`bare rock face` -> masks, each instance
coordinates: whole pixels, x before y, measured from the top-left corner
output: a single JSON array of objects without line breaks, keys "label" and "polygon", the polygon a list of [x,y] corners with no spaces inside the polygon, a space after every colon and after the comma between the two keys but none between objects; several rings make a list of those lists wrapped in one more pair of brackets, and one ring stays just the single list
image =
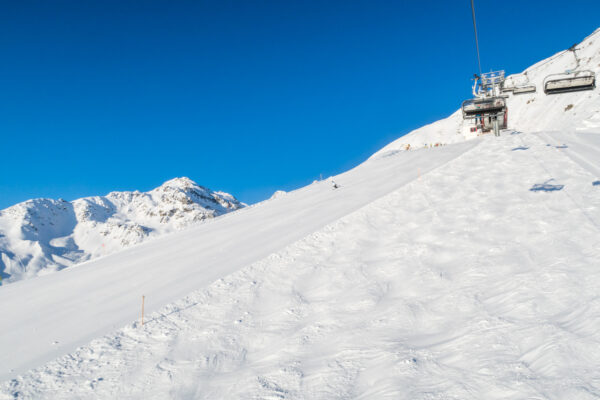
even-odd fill
[{"label": "bare rock face", "polygon": [[64,200],[40,199],[29,200],[0,211],[0,276],[4,284],[62,269],[71,265],[111,253],[141,242],[150,237],[183,229],[193,224],[234,211],[245,206],[229,193],[211,191],[184,177],[170,180],[159,187],[148,192],[112,192],[105,196],[86,197],[69,202]]}]

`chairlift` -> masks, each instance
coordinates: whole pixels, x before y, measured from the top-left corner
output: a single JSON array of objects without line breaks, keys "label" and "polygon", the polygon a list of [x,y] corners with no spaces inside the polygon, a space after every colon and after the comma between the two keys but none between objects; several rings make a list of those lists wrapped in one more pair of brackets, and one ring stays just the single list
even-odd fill
[{"label": "chairlift", "polygon": [[494,131],[495,136],[500,136],[500,129],[506,128],[507,122],[507,115],[506,98],[509,96],[502,93],[505,79],[505,71],[503,70],[482,73],[475,16],[474,1],[471,0],[471,8],[473,19],[473,24],[479,71],[479,75],[474,75],[474,83],[472,88],[473,98],[463,102],[461,107],[464,120],[471,120],[472,126],[467,125],[471,134],[473,133]]},{"label": "chairlift", "polygon": [[506,129],[507,125],[507,109],[504,97],[490,97],[486,98],[478,98],[465,100],[462,105],[463,120],[472,120],[473,124],[470,129],[470,133],[477,132],[485,133],[492,131],[498,137],[500,129]]},{"label": "chairlift", "polygon": [[501,93],[504,94],[512,93],[513,95],[517,95],[536,92],[536,90],[537,90],[535,85],[523,85],[519,86],[505,87],[501,89]]},{"label": "chairlift", "polygon": [[514,95],[530,93],[535,92],[537,90],[535,85],[525,85],[523,86],[519,86],[514,88],[512,92]]},{"label": "chairlift", "polygon": [[566,71],[563,73],[552,74],[547,76],[544,80],[544,90],[545,94],[556,94],[579,91],[592,90],[595,88],[595,73],[590,70],[579,70],[580,62],[576,52],[578,49],[576,48],[577,44],[574,44],[567,50],[572,52],[576,62],[575,69]]},{"label": "chairlift", "polygon": [[506,93],[510,92],[514,95],[518,95],[523,94],[535,92],[537,90],[535,85],[530,83],[527,71],[526,71],[520,75],[525,78],[525,81],[521,80],[521,83],[517,85],[514,84],[514,80],[517,78],[511,77],[512,86],[502,87],[502,93]]},{"label": "chairlift", "polygon": [[482,116],[490,115],[504,112],[506,105],[505,101],[503,97],[492,97],[488,98],[477,98],[465,100],[462,104],[463,119],[470,119]]},{"label": "chairlift", "polygon": [[583,70],[581,71],[567,71],[564,73],[552,74],[547,76],[544,80],[544,90],[545,94],[557,94],[577,91],[592,90],[596,87],[595,82],[595,73],[590,70]]}]

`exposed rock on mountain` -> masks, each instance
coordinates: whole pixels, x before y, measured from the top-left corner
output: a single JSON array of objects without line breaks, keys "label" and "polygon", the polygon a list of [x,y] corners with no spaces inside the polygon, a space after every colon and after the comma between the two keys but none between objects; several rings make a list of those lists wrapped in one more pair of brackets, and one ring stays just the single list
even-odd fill
[{"label": "exposed rock on mountain", "polygon": [[83,261],[109,254],[142,241],[149,237],[182,229],[192,224],[236,210],[245,206],[228,193],[214,191],[198,185],[188,178],[175,178],[148,192],[112,192],[105,196],[86,197],[72,201],[45,199],[32,199],[0,211],[0,272],[4,283],[11,282],[64,268]]}]

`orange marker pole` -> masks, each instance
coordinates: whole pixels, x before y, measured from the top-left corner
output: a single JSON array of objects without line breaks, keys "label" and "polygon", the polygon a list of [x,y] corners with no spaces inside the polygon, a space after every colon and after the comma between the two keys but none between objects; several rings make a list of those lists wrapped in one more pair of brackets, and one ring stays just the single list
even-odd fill
[{"label": "orange marker pole", "polygon": [[145,296],[142,296],[142,303],[141,320],[141,326],[145,325],[144,324],[144,308]]}]

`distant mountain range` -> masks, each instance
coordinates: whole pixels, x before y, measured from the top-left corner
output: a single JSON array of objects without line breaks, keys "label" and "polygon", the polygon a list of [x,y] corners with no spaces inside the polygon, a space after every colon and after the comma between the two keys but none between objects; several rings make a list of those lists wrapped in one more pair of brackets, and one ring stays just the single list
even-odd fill
[{"label": "distant mountain range", "polygon": [[86,197],[72,201],[45,199],[28,200],[0,211],[0,275],[4,284],[58,270],[91,259],[109,254],[143,241],[149,237],[179,230],[196,223],[236,210],[245,206],[230,194],[216,191],[200,186],[188,178],[175,178],[148,192],[112,192],[105,196]]}]

